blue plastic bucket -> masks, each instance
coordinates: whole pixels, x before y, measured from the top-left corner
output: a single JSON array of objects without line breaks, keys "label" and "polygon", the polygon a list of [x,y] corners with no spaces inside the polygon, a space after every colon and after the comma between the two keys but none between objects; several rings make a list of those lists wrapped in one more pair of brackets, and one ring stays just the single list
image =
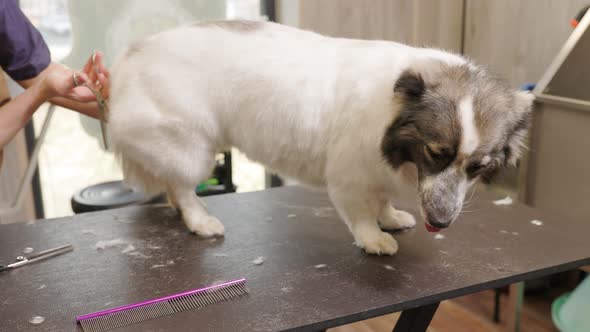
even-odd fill
[{"label": "blue plastic bucket", "polygon": [[590,331],[590,277],[586,277],[585,279],[573,292],[564,294],[554,301],[552,305],[552,317],[555,324],[562,332],[586,332]]}]

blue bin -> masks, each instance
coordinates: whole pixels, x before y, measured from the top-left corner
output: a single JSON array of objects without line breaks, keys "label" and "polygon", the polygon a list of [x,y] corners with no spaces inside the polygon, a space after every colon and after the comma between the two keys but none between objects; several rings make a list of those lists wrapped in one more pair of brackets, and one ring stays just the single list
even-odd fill
[{"label": "blue bin", "polygon": [[552,307],[552,317],[555,324],[562,332],[586,332],[590,331],[590,277],[586,277],[585,279],[573,292],[564,294],[553,302]]}]

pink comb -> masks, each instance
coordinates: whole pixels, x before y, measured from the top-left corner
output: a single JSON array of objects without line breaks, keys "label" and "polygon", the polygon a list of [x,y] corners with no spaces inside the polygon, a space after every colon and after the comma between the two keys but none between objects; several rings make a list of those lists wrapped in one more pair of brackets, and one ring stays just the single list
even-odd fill
[{"label": "pink comb", "polygon": [[76,321],[80,324],[85,332],[95,332],[104,331],[139,322],[188,310],[238,297],[246,294],[245,278],[227,282],[203,288],[188,291],[164,297],[117,307],[83,315],[76,317]]}]

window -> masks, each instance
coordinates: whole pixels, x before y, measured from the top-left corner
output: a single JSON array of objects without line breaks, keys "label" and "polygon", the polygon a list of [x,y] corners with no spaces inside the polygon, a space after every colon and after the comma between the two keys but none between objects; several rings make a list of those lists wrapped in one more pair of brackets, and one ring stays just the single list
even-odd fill
[{"label": "window", "polygon": [[[128,0],[121,2],[117,0],[102,0],[98,2],[82,2],[63,0],[21,0],[20,4],[23,11],[41,32],[51,50],[53,61],[61,62],[73,68],[79,68],[94,48],[104,51],[108,65],[118,49],[131,42],[124,39],[136,38],[183,23],[188,20],[229,18],[258,19],[260,11],[260,0],[229,0],[225,2],[214,0],[197,1],[193,0],[159,1]],[[101,148],[100,133],[97,123],[68,110],[57,108],[40,153],[39,166],[45,217],[58,217],[72,214],[70,200],[74,192],[91,185],[122,178],[122,172],[113,154]],[[248,161],[244,155],[235,150],[232,152],[234,182],[240,191],[260,190],[264,188],[264,169],[259,165]],[[38,131],[47,113],[48,105],[44,105],[34,116],[35,127]]]}]

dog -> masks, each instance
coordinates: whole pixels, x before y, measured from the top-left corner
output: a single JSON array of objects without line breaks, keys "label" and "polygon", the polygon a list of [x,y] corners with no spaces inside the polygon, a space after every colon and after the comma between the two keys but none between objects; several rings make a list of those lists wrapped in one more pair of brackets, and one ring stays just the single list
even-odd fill
[{"label": "dog", "polygon": [[216,154],[234,147],[272,171],[314,187],[325,188],[334,206],[354,237],[355,243],[369,254],[392,255],[398,251],[397,241],[386,230],[414,227],[416,222],[412,214],[393,208],[391,195],[401,181],[407,181],[407,170],[414,169],[422,215],[428,228],[435,230],[448,227],[460,213],[467,190],[478,179],[489,180],[504,166],[516,163],[522,152],[531,119],[532,94],[511,90],[508,84],[461,56],[436,49],[416,48],[389,41],[371,41],[334,38],[274,23],[249,21],[200,22],[163,32],[134,43],[119,56],[112,68],[112,87],[108,125],[110,142],[121,159],[126,181],[149,192],[167,192],[172,205],[180,209],[186,226],[194,233],[206,237],[224,235],[224,225],[208,212],[204,204],[195,194],[195,187],[212,173]]}]

